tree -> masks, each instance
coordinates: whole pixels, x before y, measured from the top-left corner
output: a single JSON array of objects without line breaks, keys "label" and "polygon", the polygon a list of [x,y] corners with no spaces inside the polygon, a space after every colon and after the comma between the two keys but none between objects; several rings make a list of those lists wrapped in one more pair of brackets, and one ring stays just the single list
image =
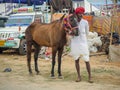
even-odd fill
[{"label": "tree", "polygon": [[30,6],[31,6],[31,0],[27,0],[27,5]]},{"label": "tree", "polygon": [[114,3],[116,3],[120,2],[120,0],[110,0]]}]

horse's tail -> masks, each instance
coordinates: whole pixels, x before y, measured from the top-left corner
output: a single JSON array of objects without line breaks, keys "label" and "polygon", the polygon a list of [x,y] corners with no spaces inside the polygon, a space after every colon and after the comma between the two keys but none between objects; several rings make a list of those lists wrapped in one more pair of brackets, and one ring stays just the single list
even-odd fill
[{"label": "horse's tail", "polygon": [[36,23],[31,23],[33,24],[29,25],[25,31],[25,35],[26,41],[31,41],[32,39],[32,35],[31,30],[34,28],[35,24]]}]

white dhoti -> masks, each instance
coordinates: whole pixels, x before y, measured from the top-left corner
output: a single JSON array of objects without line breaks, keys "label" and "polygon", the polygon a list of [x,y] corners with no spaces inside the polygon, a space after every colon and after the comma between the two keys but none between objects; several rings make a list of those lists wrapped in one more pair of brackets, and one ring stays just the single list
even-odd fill
[{"label": "white dhoti", "polygon": [[88,60],[89,62],[89,52],[87,40],[86,34],[88,34],[89,30],[89,26],[87,21],[83,19],[78,23],[79,31],[79,36],[74,36],[71,40],[71,46],[70,44],[71,48],[71,55],[73,56],[74,60],[78,60],[76,59],[81,58],[87,62]]}]

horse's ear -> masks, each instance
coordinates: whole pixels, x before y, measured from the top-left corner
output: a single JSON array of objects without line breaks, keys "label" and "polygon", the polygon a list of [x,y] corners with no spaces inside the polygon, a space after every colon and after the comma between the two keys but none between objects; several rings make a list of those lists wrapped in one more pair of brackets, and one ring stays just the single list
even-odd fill
[{"label": "horse's ear", "polygon": [[64,20],[62,19],[64,18],[66,14],[64,14],[60,19],[60,20]]}]

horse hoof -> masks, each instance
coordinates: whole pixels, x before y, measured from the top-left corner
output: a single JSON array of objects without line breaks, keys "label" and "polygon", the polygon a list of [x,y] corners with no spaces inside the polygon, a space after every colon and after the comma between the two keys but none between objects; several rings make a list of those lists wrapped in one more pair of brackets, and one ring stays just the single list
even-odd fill
[{"label": "horse hoof", "polygon": [[42,74],[38,71],[37,70],[36,75],[40,75]]},{"label": "horse hoof", "polygon": [[28,73],[30,74],[28,75],[33,76],[33,73],[31,72]]},{"label": "horse hoof", "polygon": [[41,73],[36,73],[36,75],[41,75]]},{"label": "horse hoof", "polygon": [[56,77],[54,76],[49,77],[52,79],[56,79]]},{"label": "horse hoof", "polygon": [[58,79],[64,79],[64,77],[62,76],[58,76]]}]

